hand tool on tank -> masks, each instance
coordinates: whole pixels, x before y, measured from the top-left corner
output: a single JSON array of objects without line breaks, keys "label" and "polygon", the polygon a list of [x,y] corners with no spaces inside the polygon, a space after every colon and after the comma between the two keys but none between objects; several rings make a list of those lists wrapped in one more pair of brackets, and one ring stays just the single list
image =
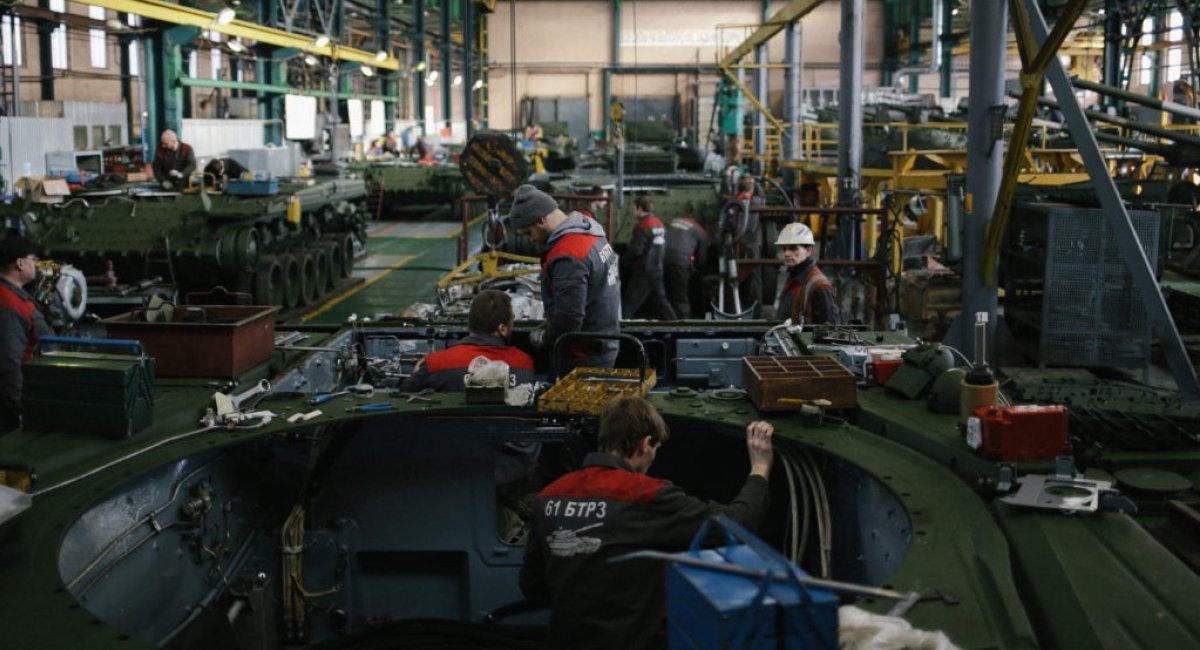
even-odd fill
[{"label": "hand tool on tank", "polygon": [[346,408],[346,413],[368,413],[386,411],[393,409],[395,407],[389,402],[377,402],[375,403],[362,404]]},{"label": "hand tool on tank", "polygon": [[440,403],[440,399],[435,397],[435,391],[429,387],[416,393],[394,391],[390,394],[395,397],[405,398],[405,403],[419,402],[430,403]]},{"label": "hand tool on tank", "polygon": [[343,390],[334,392],[317,394],[308,400],[309,404],[314,406],[322,404],[334,398],[342,395],[351,394],[364,398],[371,398],[374,394],[374,386],[364,383],[348,386]]}]

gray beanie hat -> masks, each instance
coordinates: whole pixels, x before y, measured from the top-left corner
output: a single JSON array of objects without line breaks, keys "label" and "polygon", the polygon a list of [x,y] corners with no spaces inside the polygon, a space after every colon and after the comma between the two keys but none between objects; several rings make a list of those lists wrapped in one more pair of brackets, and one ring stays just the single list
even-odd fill
[{"label": "gray beanie hat", "polygon": [[514,198],[509,217],[511,224],[517,228],[527,228],[558,208],[556,201],[551,197],[530,184],[525,184],[518,187],[514,194]]}]

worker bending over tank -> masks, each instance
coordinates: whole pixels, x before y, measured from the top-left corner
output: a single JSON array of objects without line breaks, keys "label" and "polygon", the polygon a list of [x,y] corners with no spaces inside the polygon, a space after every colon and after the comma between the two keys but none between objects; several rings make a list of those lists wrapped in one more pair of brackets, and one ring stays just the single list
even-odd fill
[{"label": "worker bending over tank", "polygon": [[[580,331],[610,335],[620,334],[621,292],[617,255],[609,243],[600,223],[578,212],[564,215],[553,198],[527,183],[516,190],[509,218],[512,225],[535,243],[546,245],[541,260],[541,290],[546,321],[531,333],[530,340],[535,347],[552,346],[561,334]],[[557,360],[563,375],[577,366],[613,368],[618,350],[617,340],[575,340],[568,346],[569,358]]]},{"label": "worker bending over tank", "polygon": [[609,563],[609,559],[636,550],[685,551],[705,520],[722,513],[750,528],[757,528],[766,513],[769,497],[768,478],[773,458],[772,425],[758,420],[746,426],[750,472],[739,494],[727,505],[698,500],[667,481],[646,476],[658,450],[669,438],[667,426],[653,405],[644,398],[627,396],[612,401],[600,415],[597,451],[587,455],[581,469],[561,477],[542,490],[533,508],[534,520],[520,577],[520,587],[530,601],[550,601],[549,642],[551,648],[631,650],[665,646],[663,566],[647,559]]},{"label": "worker bending over tank", "polygon": [[832,284],[816,265],[812,255],[815,242],[811,229],[806,225],[799,223],[789,223],[782,229],[775,243],[788,270],[788,277],[779,297],[778,314],[781,319],[790,319],[796,324],[802,316],[805,323],[840,324],[840,317],[836,294]]}]

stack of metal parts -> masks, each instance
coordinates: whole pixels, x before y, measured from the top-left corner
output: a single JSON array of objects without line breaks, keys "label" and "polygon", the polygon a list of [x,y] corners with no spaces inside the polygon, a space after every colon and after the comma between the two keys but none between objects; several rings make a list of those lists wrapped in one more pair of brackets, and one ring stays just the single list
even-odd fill
[{"label": "stack of metal parts", "polygon": [[[1043,365],[1145,368],[1150,358],[1151,326],[1140,296],[1136,293],[1129,270],[1118,248],[1118,243],[1101,210],[1056,204],[1027,204],[1014,211],[1009,240],[1005,251],[1007,287],[1006,317],[1015,324],[1037,332],[1036,358]],[[1151,268],[1158,267],[1160,217],[1153,211],[1131,210],[1129,214]]]},{"label": "stack of metal parts", "polygon": [[656,374],[653,368],[643,370],[628,368],[576,368],[560,379],[538,399],[538,410],[556,412],[598,415],[609,402],[620,397],[637,395],[644,396],[656,385]]}]

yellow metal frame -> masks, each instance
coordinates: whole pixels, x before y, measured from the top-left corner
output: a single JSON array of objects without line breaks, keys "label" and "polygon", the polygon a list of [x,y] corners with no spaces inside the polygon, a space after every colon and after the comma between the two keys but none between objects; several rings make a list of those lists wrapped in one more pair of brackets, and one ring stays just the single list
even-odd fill
[{"label": "yellow metal frame", "polygon": [[[502,251],[487,251],[471,257],[437,281],[437,289],[444,289],[457,285],[473,283],[488,279],[501,278],[512,278],[539,272],[541,268],[535,269],[524,269],[513,271],[500,271],[500,265],[502,261],[518,263],[540,264],[540,258],[517,255]],[[480,268],[480,272],[470,275],[461,275],[478,262]]]},{"label": "yellow metal frame", "polygon": [[87,0],[87,4],[173,24],[190,26],[281,47],[298,49],[311,54],[325,56],[335,59],[365,64],[381,69],[400,71],[400,61],[390,57],[381,62],[375,59],[376,53],[333,44],[316,47],[313,37],[259,25],[247,21],[235,20],[227,24],[219,24],[215,13],[159,0]]}]

